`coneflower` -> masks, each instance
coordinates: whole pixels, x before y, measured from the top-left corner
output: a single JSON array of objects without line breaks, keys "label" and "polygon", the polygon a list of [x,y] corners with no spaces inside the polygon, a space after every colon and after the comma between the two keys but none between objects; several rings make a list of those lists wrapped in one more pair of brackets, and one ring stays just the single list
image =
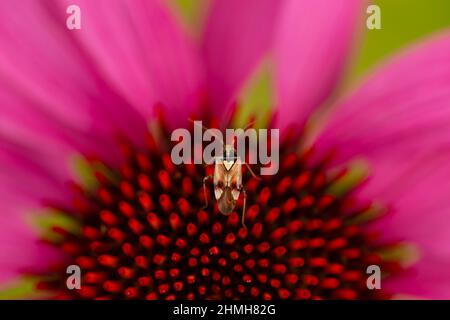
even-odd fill
[{"label": "coneflower", "polygon": [[[25,1],[0,3],[0,231],[0,281],[6,295],[14,280],[32,277],[36,286],[24,297],[132,299],[381,299],[405,295],[429,298],[448,298],[448,227],[450,176],[449,157],[450,37],[446,33],[408,51],[377,71],[349,96],[336,99],[335,92],[361,11],[361,0],[231,0],[211,2],[200,44],[185,35],[161,1],[77,0],[82,12],[82,30],[67,30],[65,25],[67,1]],[[244,170],[243,179],[247,191],[246,230],[241,223],[242,198],[229,216],[220,215],[210,186],[208,207],[204,208],[203,178],[211,173],[212,166],[172,164],[170,157],[170,130],[189,127],[190,115],[211,126],[217,121],[231,128],[229,113],[246,81],[264,57],[272,58],[275,99],[273,111],[276,115],[266,126],[281,129],[280,170],[276,175],[255,179]],[[81,289],[68,290],[66,267],[74,264],[81,267]],[[367,266],[379,266],[383,277],[380,289],[370,290],[367,285]],[[38,234],[29,224],[43,226],[43,212],[58,212],[57,219],[46,220],[47,231]],[[311,116],[324,103],[332,108]],[[74,158],[82,172],[73,170]],[[404,248],[415,248],[414,255]]]}]

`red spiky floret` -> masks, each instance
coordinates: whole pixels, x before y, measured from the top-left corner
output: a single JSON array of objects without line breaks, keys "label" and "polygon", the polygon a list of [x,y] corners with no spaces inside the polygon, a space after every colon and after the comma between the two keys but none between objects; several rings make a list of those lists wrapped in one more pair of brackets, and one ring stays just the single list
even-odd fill
[{"label": "red spiky floret", "polygon": [[[239,201],[234,212],[227,217],[219,213],[212,192],[208,191],[209,205],[204,211],[203,177],[211,173],[211,168],[200,165],[175,165],[171,162],[168,148],[161,147],[170,141],[166,132],[165,138],[148,137],[147,150],[139,150],[126,142],[121,145],[125,160],[119,169],[109,168],[116,178],[108,178],[100,173],[96,175],[99,185],[94,193],[80,188],[76,201],[81,211],[67,213],[78,219],[82,227],[81,233],[59,232],[63,239],[52,244],[66,253],[69,258],[67,262],[53,268],[49,275],[56,276],[38,284],[39,289],[56,291],[56,298],[95,299],[368,299],[390,297],[384,290],[367,290],[367,265],[377,264],[387,273],[394,273],[400,265],[382,261],[373,237],[353,220],[365,211],[354,205],[350,194],[338,197],[327,192],[334,180],[327,175],[326,159],[311,166],[308,162],[309,153],[297,153],[295,143],[284,142],[280,151],[280,169],[278,174],[258,180],[244,173],[244,183],[247,193],[246,229],[239,223],[243,200]],[[82,270],[82,286],[80,290],[67,290],[65,267],[69,264],[78,264]]]}]

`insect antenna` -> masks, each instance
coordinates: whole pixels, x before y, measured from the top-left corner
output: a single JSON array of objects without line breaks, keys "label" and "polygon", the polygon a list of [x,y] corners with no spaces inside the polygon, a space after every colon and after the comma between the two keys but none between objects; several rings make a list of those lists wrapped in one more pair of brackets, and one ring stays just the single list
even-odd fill
[{"label": "insect antenna", "polygon": [[[193,120],[190,118],[187,119],[195,125],[200,127],[206,131],[206,130],[211,129],[207,127],[202,124],[198,124],[198,122]],[[210,134],[211,134],[216,138],[222,143],[223,146],[224,144],[224,142],[222,138],[214,133],[213,133],[210,131],[209,130]]]},{"label": "insect antenna", "polygon": [[[253,120],[247,124],[237,136],[236,134],[234,138],[238,139],[241,134],[246,130],[251,127],[255,124],[256,120]],[[262,180],[262,178],[256,175],[249,165],[248,163],[244,162],[243,163],[247,168],[253,177],[258,180]]]},{"label": "insect antenna", "polygon": [[254,125],[256,121],[254,120],[251,121],[251,122],[247,124],[244,128],[239,128],[243,131],[239,133],[240,134],[234,135],[233,140],[239,138],[239,136],[249,128],[253,126]]}]

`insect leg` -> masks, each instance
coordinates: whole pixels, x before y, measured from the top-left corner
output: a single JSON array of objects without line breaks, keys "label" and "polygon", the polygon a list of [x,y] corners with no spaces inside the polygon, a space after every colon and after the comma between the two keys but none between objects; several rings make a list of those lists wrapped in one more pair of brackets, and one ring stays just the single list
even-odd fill
[{"label": "insect leg", "polygon": [[246,225],[245,224],[245,220],[246,204],[247,196],[246,192],[244,188],[242,188],[243,196],[244,196],[243,203],[242,218],[241,216],[242,222],[242,224],[245,229],[247,229]]},{"label": "insect leg", "polygon": [[203,188],[204,192],[205,204],[202,208],[202,210],[207,208],[208,206],[208,200],[206,186],[206,182],[213,177],[211,175],[207,175],[209,176],[204,177],[203,182]]},{"label": "insect leg", "polygon": [[253,126],[256,122],[256,120],[253,120],[247,124],[243,129],[243,131],[244,131]]},{"label": "insect leg", "polygon": [[263,180],[261,178],[254,173],[250,166],[246,163],[244,163],[249,171],[253,177],[259,180]]}]

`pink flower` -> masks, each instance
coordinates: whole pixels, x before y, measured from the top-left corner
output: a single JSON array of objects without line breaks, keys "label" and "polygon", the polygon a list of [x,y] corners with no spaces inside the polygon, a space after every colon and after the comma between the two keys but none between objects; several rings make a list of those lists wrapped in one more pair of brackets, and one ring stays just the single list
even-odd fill
[{"label": "pink flower", "polygon": [[[187,35],[161,1],[77,1],[82,13],[82,30],[68,30],[65,26],[67,1],[43,1],[2,1],[0,25],[0,209],[0,280],[6,287],[12,280],[25,275],[60,276],[40,282],[37,289],[57,291],[58,297],[66,297],[63,267],[75,262],[87,270],[79,297],[184,298],[222,297],[261,298],[370,298],[404,294],[428,298],[450,298],[448,236],[450,153],[450,34],[443,34],[411,49],[376,70],[349,96],[336,98],[336,92],[363,8],[360,0],[285,0],[212,1],[203,33],[198,41]],[[272,60],[276,101],[275,127],[280,127],[285,138],[293,127],[295,140],[290,147],[312,140],[313,159],[287,148],[282,151],[282,168],[278,176],[259,185],[249,178],[247,189],[251,190],[248,233],[233,222],[236,215],[219,216],[211,204],[206,213],[200,210],[203,168],[177,167],[165,160],[166,153],[155,142],[167,142],[153,133],[148,139],[148,124],[171,128],[188,125],[188,116],[198,115],[207,122],[230,117],[233,105],[246,81],[268,55]],[[82,227],[80,234],[55,224],[52,229],[60,238],[43,241],[26,219],[50,208],[64,213]],[[331,196],[328,191],[340,178],[329,174],[340,168],[352,169],[356,159],[365,163],[369,171],[364,183],[352,185],[348,193]],[[377,263],[388,276],[382,283],[382,294],[366,291],[364,273],[369,262]],[[98,181],[93,191],[82,185],[72,166],[76,156],[86,158]],[[406,267],[397,255],[392,263],[387,255],[404,243],[412,244],[420,255]],[[322,105],[331,105],[316,136],[304,127]],[[365,224],[353,222],[352,218],[361,218],[379,205],[385,215]],[[206,289],[202,276],[220,283]],[[178,251],[190,245],[187,262]],[[158,272],[149,274],[148,264],[154,264]],[[138,254],[136,250],[148,250],[149,256]]]}]

